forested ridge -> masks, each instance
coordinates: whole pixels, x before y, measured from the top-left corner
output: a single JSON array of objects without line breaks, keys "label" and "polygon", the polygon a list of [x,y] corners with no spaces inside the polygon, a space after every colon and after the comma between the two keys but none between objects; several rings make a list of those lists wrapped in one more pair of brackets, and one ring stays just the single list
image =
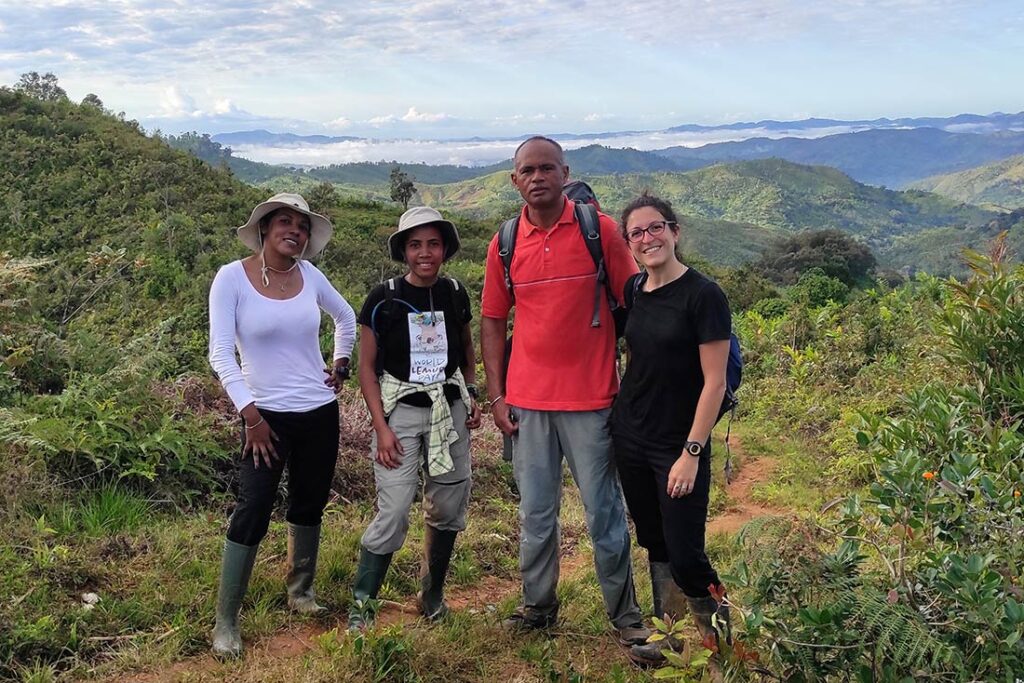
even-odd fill
[{"label": "forested ridge", "polygon": [[[268,193],[153,137],[94,102],[82,105],[0,89],[0,540],[0,680],[125,680],[142,671],[167,680],[456,681],[649,681],[657,674],[633,668],[608,640],[578,499],[566,487],[565,548],[575,572],[561,582],[562,626],[555,637],[509,638],[496,623],[516,604],[518,523],[499,440],[491,427],[477,434],[471,526],[461,537],[452,566],[453,587],[485,587],[441,625],[387,624],[357,637],[343,631],[359,536],[373,510],[368,425],[354,386],[342,395],[344,434],[325,527],[317,589],[332,608],[324,617],[289,617],[282,590],[283,523],[275,517],[243,609],[243,635],[255,645],[287,630],[314,632],[300,660],[257,653],[240,662],[207,661],[219,549],[230,501],[238,422],[206,365],[206,295],[216,268],[246,253],[232,231]],[[716,277],[728,294],[747,363],[738,420],[737,468],[771,457],[778,472],[752,492],[758,502],[782,514],[753,520],[744,530],[708,539],[734,605],[736,644],[719,652],[730,681],[1012,681],[1024,668],[1024,504],[1024,272],[1002,238],[976,243],[982,253],[967,254],[963,279],[881,277],[865,244],[840,231],[804,233],[836,206],[791,207],[785,201],[745,204],[751,186],[775,197],[784,183],[853,182],[798,166],[795,182],[782,180],[792,169],[780,161],[752,165],[714,169],[677,205],[687,214],[706,196],[728,207],[735,242],[756,229],[743,212],[775,211],[789,238],[736,257],[731,269],[712,256],[716,228],[687,248],[687,262]],[[357,308],[371,285],[399,270],[384,258],[384,243],[401,213],[398,205],[340,198],[333,185],[312,182],[306,198],[335,221],[335,236],[318,266]],[[479,299],[484,251],[495,225],[456,215],[464,250],[447,267]],[[416,592],[422,520],[417,520],[382,592],[387,603],[402,605]],[[879,234],[895,224],[890,212],[940,204],[920,193],[894,208],[887,197],[856,189],[872,218],[863,234]],[[678,681],[706,679],[702,647],[693,641],[684,658],[656,675]],[[950,214],[993,234],[1020,224],[942,202]],[[637,176],[621,185],[594,183],[612,208],[643,183]],[[717,444],[712,516],[730,509]],[[715,222],[697,210],[691,225]],[[641,604],[649,604],[649,587],[640,582]]]}]

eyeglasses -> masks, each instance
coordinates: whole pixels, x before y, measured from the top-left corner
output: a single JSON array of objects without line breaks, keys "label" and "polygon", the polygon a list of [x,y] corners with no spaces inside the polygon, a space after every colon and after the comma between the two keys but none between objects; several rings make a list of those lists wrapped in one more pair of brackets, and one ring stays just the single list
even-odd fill
[{"label": "eyeglasses", "polygon": [[653,237],[662,234],[667,227],[676,225],[675,221],[654,221],[645,228],[635,228],[630,230],[626,233],[626,237],[629,242],[637,243],[642,241],[645,233]]}]

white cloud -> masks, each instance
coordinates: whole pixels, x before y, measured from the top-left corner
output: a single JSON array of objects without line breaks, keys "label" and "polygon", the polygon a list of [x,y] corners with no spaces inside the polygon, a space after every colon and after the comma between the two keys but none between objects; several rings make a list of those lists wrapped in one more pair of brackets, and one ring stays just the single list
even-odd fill
[{"label": "white cloud", "polygon": [[352,127],[352,121],[344,116],[341,116],[330,121],[325,125],[329,128],[334,129],[344,129]]},{"label": "white cloud", "polygon": [[453,118],[444,113],[439,113],[433,114],[424,112],[420,112],[414,107],[410,107],[406,114],[400,118],[403,122],[420,123],[426,122],[433,123],[449,120]]},{"label": "white cloud", "polygon": [[215,114],[221,115],[237,113],[240,111],[230,99],[221,99],[216,101],[212,112]]},{"label": "white cloud", "polygon": [[166,88],[162,91],[159,103],[162,115],[166,117],[189,117],[199,115],[202,113],[197,107],[193,98],[189,95],[181,90],[177,85],[173,85]]},{"label": "white cloud", "polygon": [[390,125],[395,123],[400,119],[393,115],[385,115],[374,117],[369,119],[366,123],[372,126],[378,127],[386,125]]},{"label": "white cloud", "polygon": [[[394,139],[366,139],[327,144],[263,145],[233,145],[233,151],[239,156],[268,163],[312,166],[365,161],[393,160],[408,163],[420,162],[435,164],[485,165],[510,159],[520,140],[515,139],[456,141]],[[698,147],[710,143],[736,141],[756,137],[780,138],[789,135],[810,138],[839,133],[852,132],[855,128],[840,126],[806,130],[780,131],[753,127],[737,130],[710,130],[674,133],[652,131],[643,133],[593,136],[582,139],[559,140],[565,149],[575,149],[593,144],[600,144],[608,147],[654,150],[675,146]]]}]

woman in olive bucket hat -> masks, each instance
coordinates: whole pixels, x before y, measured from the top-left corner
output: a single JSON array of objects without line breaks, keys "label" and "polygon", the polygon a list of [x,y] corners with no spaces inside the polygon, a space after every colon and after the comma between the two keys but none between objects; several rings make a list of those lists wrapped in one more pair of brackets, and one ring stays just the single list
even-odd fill
[{"label": "woman in olive bucket hat", "polygon": [[[247,222],[236,230],[239,237],[255,254],[220,267],[211,287],[209,361],[243,420],[238,501],[230,519],[223,554],[212,652],[222,656],[238,656],[242,651],[238,616],[259,544],[266,533],[283,470],[288,466],[288,571],[286,583],[289,608],[302,613],[319,612],[312,587],[316,564],[322,515],[328,498],[338,450],[339,414],[336,396],[349,372],[348,364],[355,337],[355,312],[321,272],[307,260],[322,252],[334,229],[328,219],[311,211],[301,195],[281,193],[256,206]],[[335,325],[333,367],[327,368],[319,344],[321,310],[332,316]]]},{"label": "woman in olive bucket hat", "polygon": [[373,421],[374,434],[371,447],[377,492],[377,514],[362,536],[349,628],[363,628],[373,617],[372,607],[394,553],[403,545],[409,526],[409,515],[423,469],[423,504],[425,525],[419,606],[422,615],[434,621],[449,611],[443,600],[443,586],[457,533],[465,528],[471,481],[469,430],[480,426],[480,410],[475,401],[475,355],[470,327],[470,301],[465,289],[457,280],[439,276],[441,266],[460,249],[457,228],[431,207],[415,207],[405,212],[387,243],[391,259],[405,263],[407,272],[376,287],[367,298],[358,318],[361,328],[359,375],[360,387]]}]

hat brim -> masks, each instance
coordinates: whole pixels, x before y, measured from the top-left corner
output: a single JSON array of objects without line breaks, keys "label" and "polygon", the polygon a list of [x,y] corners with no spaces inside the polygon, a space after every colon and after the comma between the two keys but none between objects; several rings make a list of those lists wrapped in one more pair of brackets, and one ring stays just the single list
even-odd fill
[{"label": "hat brim", "polygon": [[445,247],[445,254],[443,258],[443,262],[449,261],[459,250],[461,244],[458,232],[454,223],[442,219],[416,225],[396,232],[388,237],[388,249],[391,259],[405,264],[404,246],[409,234],[414,229],[433,225],[438,227],[441,231]]},{"label": "hat brim", "polygon": [[333,233],[333,225],[326,217],[286,202],[280,201],[265,201],[255,207],[248,221],[236,229],[239,239],[250,249],[256,253],[262,248],[259,230],[260,219],[278,208],[287,208],[307,216],[310,220],[310,234],[306,249],[304,253],[304,258],[311,258],[320,254],[329,241]]}]

